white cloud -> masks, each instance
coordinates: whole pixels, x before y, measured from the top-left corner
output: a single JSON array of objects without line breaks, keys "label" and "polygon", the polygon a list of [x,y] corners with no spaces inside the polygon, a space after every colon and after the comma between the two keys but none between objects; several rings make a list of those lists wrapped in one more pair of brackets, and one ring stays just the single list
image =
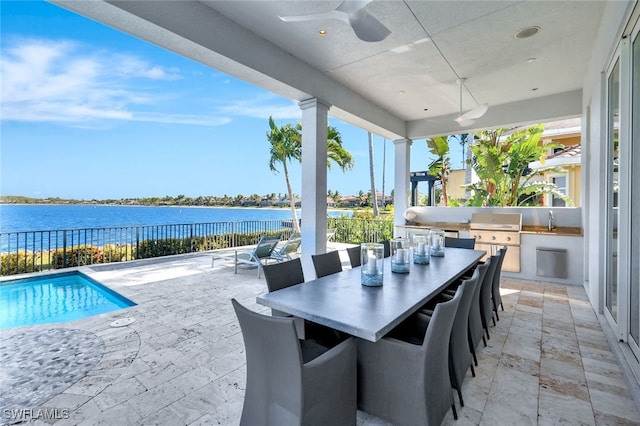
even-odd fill
[{"label": "white cloud", "polygon": [[132,55],[111,52],[69,41],[57,41],[37,39],[20,39],[5,44],[2,49],[0,65],[0,77],[2,81],[2,121],[51,122],[79,126],[90,126],[105,125],[105,121],[119,120],[214,126],[226,123],[230,120],[217,116],[173,113],[152,113],[139,110],[160,104],[168,98],[180,95],[154,92],[150,85],[141,85],[140,81],[171,81],[183,78],[179,69],[150,64],[143,59]]},{"label": "white cloud", "polygon": [[219,111],[224,114],[239,116],[268,119],[270,115],[275,119],[285,119],[300,120],[302,114],[300,109],[296,102],[283,100],[275,95],[266,95],[250,99],[238,100],[221,107],[219,107]]}]

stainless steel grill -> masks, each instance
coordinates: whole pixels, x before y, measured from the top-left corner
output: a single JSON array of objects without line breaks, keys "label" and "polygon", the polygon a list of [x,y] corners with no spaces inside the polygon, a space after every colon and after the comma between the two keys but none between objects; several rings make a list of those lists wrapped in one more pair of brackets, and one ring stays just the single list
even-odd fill
[{"label": "stainless steel grill", "polygon": [[522,215],[518,213],[497,214],[491,213],[473,213],[470,224],[470,236],[476,239],[476,248],[487,252],[485,258],[495,253],[501,246],[508,246],[502,269],[503,271],[516,272],[520,272],[520,235],[522,228]]}]

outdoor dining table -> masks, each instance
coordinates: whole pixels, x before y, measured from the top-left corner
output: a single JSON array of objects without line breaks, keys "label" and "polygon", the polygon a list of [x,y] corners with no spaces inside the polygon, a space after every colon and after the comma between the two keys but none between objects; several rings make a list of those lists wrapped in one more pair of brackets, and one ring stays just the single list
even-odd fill
[{"label": "outdoor dining table", "polygon": [[383,285],[378,287],[368,287],[361,284],[361,266],[262,295],[257,297],[257,303],[289,314],[299,319],[308,320],[369,341],[376,342],[445,288],[454,282],[477,263],[484,255],[486,251],[452,248],[445,248],[445,257],[432,257],[429,265],[411,264],[410,273],[395,273],[391,271],[390,258],[385,259]]}]

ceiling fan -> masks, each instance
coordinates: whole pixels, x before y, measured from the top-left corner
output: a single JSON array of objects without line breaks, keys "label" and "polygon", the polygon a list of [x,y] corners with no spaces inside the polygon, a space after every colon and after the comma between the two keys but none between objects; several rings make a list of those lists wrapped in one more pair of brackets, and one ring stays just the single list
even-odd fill
[{"label": "ceiling fan", "polygon": [[462,90],[465,82],[467,78],[460,78],[456,81],[460,87],[460,114],[455,120],[461,127],[465,127],[475,123],[475,119],[482,117],[486,112],[488,108],[488,103],[480,104],[471,110],[463,114],[462,103]]},{"label": "ceiling fan", "polygon": [[344,0],[333,10],[326,12],[297,16],[278,16],[283,22],[295,22],[330,19],[337,19],[350,24],[356,35],[360,39],[367,42],[378,42],[383,40],[392,32],[376,18],[363,8],[373,0]]}]

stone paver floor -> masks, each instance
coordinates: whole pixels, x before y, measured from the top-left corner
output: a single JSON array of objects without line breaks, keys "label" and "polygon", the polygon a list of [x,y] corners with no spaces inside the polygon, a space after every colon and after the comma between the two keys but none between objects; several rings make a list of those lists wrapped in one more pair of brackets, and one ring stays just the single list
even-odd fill
[{"label": "stone paver floor", "polygon": [[[0,408],[2,424],[15,424],[31,418],[36,424],[77,425],[238,425],[242,407],[245,382],[245,357],[242,338],[230,301],[232,297],[254,310],[267,313],[268,309],[256,304],[255,297],[267,290],[264,279],[257,279],[255,269],[240,269],[236,275],[228,262],[216,262],[212,269],[211,255],[190,255],[162,259],[152,262],[107,265],[80,270],[138,303],[134,307],[74,322],[3,330],[0,336]],[[597,318],[582,287],[502,278],[504,308],[485,348],[481,342],[475,379],[468,374],[463,387],[465,407],[457,405],[460,420],[454,421],[450,412],[443,424],[468,425],[580,424],[589,425],[640,424],[640,416]],[[358,424],[362,426],[386,425],[382,420],[358,412]],[[116,328],[109,326],[113,320],[126,317],[136,318],[131,325]],[[69,353],[79,354],[70,360]]]}]

